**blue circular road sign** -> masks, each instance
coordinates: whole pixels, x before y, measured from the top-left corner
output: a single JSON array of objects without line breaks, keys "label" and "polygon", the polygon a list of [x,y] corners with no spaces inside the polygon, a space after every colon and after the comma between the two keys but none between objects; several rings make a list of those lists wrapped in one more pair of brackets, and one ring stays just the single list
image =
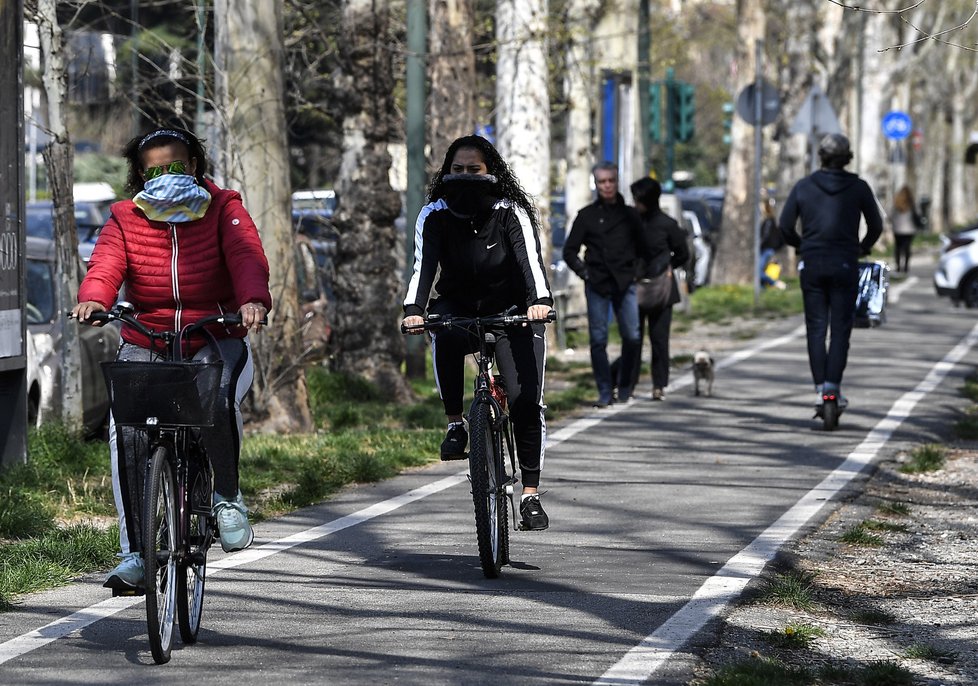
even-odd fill
[{"label": "blue circular road sign", "polygon": [[912,122],[911,118],[907,113],[900,111],[891,111],[884,116],[882,123],[882,130],[884,135],[888,138],[894,140],[902,140],[908,137],[912,131]]}]

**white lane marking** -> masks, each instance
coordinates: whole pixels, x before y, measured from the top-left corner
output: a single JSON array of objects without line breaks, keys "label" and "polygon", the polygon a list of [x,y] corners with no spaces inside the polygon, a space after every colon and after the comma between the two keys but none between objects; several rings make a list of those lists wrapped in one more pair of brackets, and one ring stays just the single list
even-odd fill
[{"label": "white lane marking", "polygon": [[932,367],[915,389],[902,395],[847,459],[755,539],[698,589],[687,604],[627,653],[595,682],[594,686],[616,686],[645,683],[666,660],[743,592],[748,582],[757,576],[782,546],[816,515],[821,508],[870,464],[903,421],[907,419],[918,402],[935,389],[951,370],[978,342],[978,323],[969,334]]},{"label": "white lane marking", "polygon": [[[351,514],[264,545],[252,548],[208,564],[208,578],[228,569],[259,560],[302,544],[310,542],[391,512],[406,505],[466,481],[467,470],[447,477],[363,509]],[[20,636],[0,644],[0,665],[122,611],[143,601],[143,597],[119,597],[100,602]]]},{"label": "white lane marking", "polygon": [[889,304],[895,304],[899,301],[903,293],[911,288],[919,282],[919,278],[915,276],[911,276],[898,286],[891,288],[887,294],[887,299]]}]

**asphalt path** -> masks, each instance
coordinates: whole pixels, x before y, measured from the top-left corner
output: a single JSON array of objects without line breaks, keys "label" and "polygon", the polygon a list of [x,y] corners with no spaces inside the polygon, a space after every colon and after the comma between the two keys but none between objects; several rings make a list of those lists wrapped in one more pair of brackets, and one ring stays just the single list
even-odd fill
[{"label": "asphalt path", "polygon": [[852,402],[836,432],[824,432],[812,418],[812,393],[800,316],[781,323],[774,334],[719,359],[715,397],[693,397],[688,373],[675,376],[665,403],[639,400],[551,427],[542,487],[552,526],[547,532],[512,532],[512,563],[497,580],[484,579],[478,564],[470,497],[461,463],[435,464],[380,483],[349,488],[326,503],[257,526],[254,548],[231,556],[212,548],[202,629],[196,646],[176,644],[170,664],[155,667],[148,650],[143,603],[129,599],[107,600],[98,574],[64,588],[25,597],[12,612],[0,614],[0,684],[108,684],[197,682],[211,684],[486,684],[504,680],[522,684],[684,684],[692,674],[688,647],[710,642],[713,617],[741,592],[785,541],[823,520],[837,500],[859,488],[869,464],[900,449],[941,436],[961,406],[958,390],[975,361],[974,314],[936,299],[925,272],[916,279],[895,284],[885,327],[854,332],[844,391]]}]

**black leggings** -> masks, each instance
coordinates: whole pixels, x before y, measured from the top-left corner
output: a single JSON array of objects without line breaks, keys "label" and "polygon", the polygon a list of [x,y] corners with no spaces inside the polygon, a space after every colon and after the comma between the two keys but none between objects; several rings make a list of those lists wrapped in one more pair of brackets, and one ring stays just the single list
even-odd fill
[{"label": "black leggings", "polygon": [[908,271],[911,254],[911,247],[915,236],[912,234],[905,235],[895,234],[895,246],[894,250],[896,263],[898,272],[904,272]]},{"label": "black leggings", "polygon": [[[545,329],[543,324],[534,324],[527,327],[512,327],[496,331],[495,366],[502,377],[508,400],[510,417],[513,427],[523,486],[537,488],[543,463],[546,431],[543,400],[543,385],[546,350]],[[458,329],[448,329],[437,332],[431,344],[437,385],[447,416],[463,414],[464,361],[466,356],[478,350],[478,341],[474,335]]]},{"label": "black leggings", "polygon": [[647,325],[651,351],[651,375],[653,388],[666,388],[669,382],[670,362],[670,348],[669,343],[671,323],[672,306],[654,311],[640,309],[639,313],[640,325],[640,333],[639,344],[632,386],[636,385],[639,379],[642,362],[642,347],[643,335]]}]

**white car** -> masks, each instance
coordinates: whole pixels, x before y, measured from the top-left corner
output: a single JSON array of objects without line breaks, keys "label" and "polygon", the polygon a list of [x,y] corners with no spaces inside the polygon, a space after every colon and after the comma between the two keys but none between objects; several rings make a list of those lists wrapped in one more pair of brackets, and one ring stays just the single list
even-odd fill
[{"label": "white car", "polygon": [[691,227],[693,239],[693,247],[695,252],[694,269],[694,283],[697,288],[706,285],[709,281],[712,258],[712,247],[706,239],[705,234],[697,214],[690,210],[683,210],[683,215]]},{"label": "white car", "polygon": [[943,248],[933,279],[937,295],[949,297],[955,305],[963,304],[969,308],[978,307],[978,224],[949,236],[942,236]]}]

